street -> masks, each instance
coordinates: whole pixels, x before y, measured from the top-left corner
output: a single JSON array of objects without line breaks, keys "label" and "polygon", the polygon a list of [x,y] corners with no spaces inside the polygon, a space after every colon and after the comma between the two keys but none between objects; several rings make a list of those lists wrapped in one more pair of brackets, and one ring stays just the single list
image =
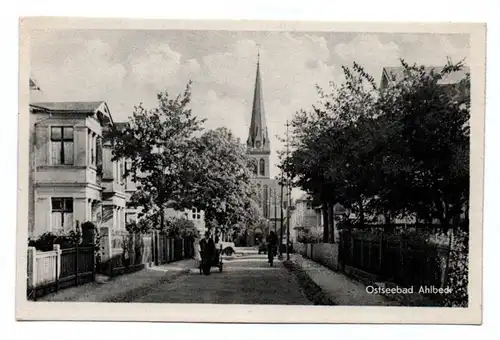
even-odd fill
[{"label": "street", "polygon": [[220,273],[218,268],[213,267],[210,276],[200,275],[198,270],[194,269],[188,274],[180,276],[175,281],[153,285],[140,296],[129,301],[131,302],[149,303],[153,302],[166,303],[206,303],[229,304],[287,304],[308,305],[313,304],[303,294],[295,277],[282,265],[280,261],[276,261],[273,267],[268,266],[266,255],[248,254],[224,260],[224,272]]}]

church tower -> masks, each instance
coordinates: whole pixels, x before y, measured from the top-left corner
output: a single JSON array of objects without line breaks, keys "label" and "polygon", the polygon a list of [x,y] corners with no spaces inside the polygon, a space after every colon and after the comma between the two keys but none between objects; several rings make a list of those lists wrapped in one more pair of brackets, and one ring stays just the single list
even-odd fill
[{"label": "church tower", "polygon": [[260,55],[258,55],[256,75],[252,111],[249,133],[247,141],[247,151],[253,160],[254,166],[254,172],[257,178],[270,178],[270,167],[269,163],[270,159],[270,143],[266,121],[263,99],[262,92],[262,84],[260,72]]}]

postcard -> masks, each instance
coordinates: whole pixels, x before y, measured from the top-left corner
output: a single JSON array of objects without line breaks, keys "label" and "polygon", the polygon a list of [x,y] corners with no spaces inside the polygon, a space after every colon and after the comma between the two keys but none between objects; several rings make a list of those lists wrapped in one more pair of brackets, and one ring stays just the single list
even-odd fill
[{"label": "postcard", "polygon": [[344,23],[268,21],[211,21],[27,17],[20,20],[19,133],[16,313],[18,320],[62,320],[254,323],[337,323],[478,324],[482,323],[482,237],[486,26],[480,23]]}]

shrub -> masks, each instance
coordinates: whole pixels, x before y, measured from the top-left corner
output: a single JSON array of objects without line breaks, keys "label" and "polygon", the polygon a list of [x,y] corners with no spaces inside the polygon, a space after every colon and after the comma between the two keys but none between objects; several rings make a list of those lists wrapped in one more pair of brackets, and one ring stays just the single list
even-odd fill
[{"label": "shrub", "polygon": [[312,228],[309,230],[301,230],[297,236],[297,242],[304,243],[317,243],[322,242],[323,237],[321,228]]},{"label": "shrub", "polygon": [[458,229],[454,231],[452,237],[453,237],[448,265],[448,278],[447,285],[452,288],[452,293],[445,295],[444,305],[448,307],[468,307],[468,284],[469,282],[468,277],[469,273],[468,269],[469,259],[469,235],[466,231]]},{"label": "shrub", "polygon": [[79,232],[71,231],[66,234],[56,234],[49,232],[44,233],[37,238],[28,240],[28,246],[35,247],[39,251],[49,251],[53,250],[54,244],[60,244],[61,249],[65,249],[75,247],[78,242],[79,244]]}]

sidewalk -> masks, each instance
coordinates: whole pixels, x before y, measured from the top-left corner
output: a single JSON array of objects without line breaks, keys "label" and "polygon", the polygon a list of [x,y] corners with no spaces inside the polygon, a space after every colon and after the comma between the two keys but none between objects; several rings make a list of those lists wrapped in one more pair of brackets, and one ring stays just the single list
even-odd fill
[{"label": "sidewalk", "polygon": [[190,269],[195,267],[193,258],[165,264],[157,267],[146,268],[140,271],[111,278],[100,276],[97,277],[95,282],[75,287],[68,288],[42,297],[37,300],[41,301],[64,301],[87,302],[124,302],[133,296],[138,294],[152,286],[160,284],[167,281],[174,280],[180,276],[189,272]]},{"label": "sidewalk", "polygon": [[397,306],[401,304],[389,299],[382,295],[378,294],[368,294],[366,291],[366,286],[362,283],[345,276],[311,260],[302,257],[301,255],[293,254],[290,258],[294,265],[305,273],[322,291],[334,305],[355,306]]}]

